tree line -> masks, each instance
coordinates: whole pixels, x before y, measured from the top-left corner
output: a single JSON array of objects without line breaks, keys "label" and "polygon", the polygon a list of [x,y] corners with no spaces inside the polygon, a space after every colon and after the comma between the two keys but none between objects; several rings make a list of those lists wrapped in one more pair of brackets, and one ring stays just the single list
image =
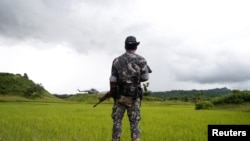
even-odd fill
[{"label": "tree line", "polygon": [[197,99],[201,99],[206,100],[216,97],[222,96],[231,93],[231,90],[225,87],[223,88],[219,88],[204,90],[194,90],[196,89],[190,90],[175,90],[159,92],[151,92],[150,96],[152,96],[160,98],[164,100],[178,100],[188,102],[193,102]]}]

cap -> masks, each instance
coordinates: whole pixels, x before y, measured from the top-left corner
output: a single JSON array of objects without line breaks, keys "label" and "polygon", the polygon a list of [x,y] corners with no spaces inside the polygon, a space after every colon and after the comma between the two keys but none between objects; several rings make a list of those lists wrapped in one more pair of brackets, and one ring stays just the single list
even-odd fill
[{"label": "cap", "polygon": [[140,43],[141,42],[137,42],[136,37],[132,36],[128,36],[125,41],[125,44],[130,45],[139,45]]}]

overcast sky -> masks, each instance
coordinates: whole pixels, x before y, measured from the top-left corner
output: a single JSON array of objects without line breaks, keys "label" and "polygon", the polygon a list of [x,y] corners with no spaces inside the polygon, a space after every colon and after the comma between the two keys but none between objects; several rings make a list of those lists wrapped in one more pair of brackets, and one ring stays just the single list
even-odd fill
[{"label": "overcast sky", "polygon": [[100,91],[107,91],[109,87],[109,78],[111,71],[111,64],[114,58],[125,52],[124,45],[125,38],[130,35],[135,35],[140,42],[137,53],[145,57],[153,72],[150,76],[149,87],[151,91],[206,89],[226,87],[232,89],[250,89],[250,64],[249,60],[250,52],[250,0],[243,0],[173,0],[79,0],[0,0],[0,72],[26,74],[36,83],[41,83],[49,92],[60,94],[68,93],[72,94],[77,93],[76,89],[86,89],[95,88]]}]

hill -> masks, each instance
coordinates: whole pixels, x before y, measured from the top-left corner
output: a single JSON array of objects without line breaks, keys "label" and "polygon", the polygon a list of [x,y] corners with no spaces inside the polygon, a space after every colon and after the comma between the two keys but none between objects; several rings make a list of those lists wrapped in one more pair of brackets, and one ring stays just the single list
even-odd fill
[{"label": "hill", "polygon": [[28,75],[25,72],[23,76],[20,74],[4,73],[0,73],[0,95],[6,95],[19,96],[29,98],[54,97],[54,96],[49,93],[41,84],[37,84],[33,81],[29,79]]}]

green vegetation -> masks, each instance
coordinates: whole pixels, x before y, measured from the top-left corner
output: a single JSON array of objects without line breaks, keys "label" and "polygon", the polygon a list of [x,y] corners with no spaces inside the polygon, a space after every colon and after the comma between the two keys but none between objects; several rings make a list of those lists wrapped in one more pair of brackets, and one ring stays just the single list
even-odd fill
[{"label": "green vegetation", "polygon": [[200,109],[209,109],[214,107],[213,103],[212,103],[209,101],[203,101],[195,104],[195,109],[199,110]]},{"label": "green vegetation", "polygon": [[164,100],[178,100],[188,102],[195,102],[198,97],[204,100],[211,100],[209,99],[213,98],[229,94],[230,92],[231,94],[231,90],[226,88],[214,88],[216,89],[202,90],[174,90],[162,92],[154,92],[150,95],[153,96],[158,97]]},{"label": "green vegetation", "polygon": [[[52,95],[44,89],[41,84],[37,84],[30,80],[27,74],[22,75],[18,74],[0,73],[0,141],[44,141],[56,141],[60,140],[71,141],[109,141],[111,138],[112,123],[111,114],[113,99],[110,98],[93,109],[93,105],[98,102],[98,97],[102,97],[104,94],[87,94],[65,95],[61,96],[57,95]],[[144,84],[144,96],[142,102],[142,107],[141,112],[142,120],[140,124],[142,132],[141,140],[148,141],[153,141],[157,140],[162,141],[168,140],[175,141],[203,141],[207,140],[207,125],[212,124],[250,124],[250,91],[230,90],[226,88],[207,90],[198,90],[186,91],[182,90],[165,92],[152,92],[147,90],[148,84]],[[130,140],[130,134],[128,118],[125,115],[123,123],[123,129],[122,140]]]},{"label": "green vegetation", "polygon": [[23,76],[19,74],[4,73],[0,73],[0,94],[3,95],[11,95],[22,96],[28,98],[35,98],[40,97],[47,96],[51,95],[47,92],[41,84],[37,84],[30,80],[27,74],[25,72]]},{"label": "green vegetation", "polygon": [[[75,94],[77,95],[73,95],[67,98],[66,100],[68,101],[81,102],[93,104],[98,102],[98,99],[104,96],[104,94]],[[113,103],[113,99],[111,98],[108,99],[101,103],[104,103],[102,104],[107,103]]]},{"label": "green vegetation", "polygon": [[[112,103],[105,103],[93,108],[93,104],[89,104],[80,102],[62,101],[56,101],[52,102],[44,101],[31,101],[27,102],[0,102],[0,140],[5,141],[32,141],[36,140],[41,141],[56,141],[60,140],[71,141],[110,141],[112,126],[111,112],[112,108]],[[153,141],[157,140],[162,141],[166,140],[177,141],[203,141],[207,140],[207,124],[249,124],[250,120],[249,118],[250,112],[244,112],[237,110],[233,110],[233,111],[217,109],[207,110],[194,110],[194,105],[190,103],[183,104],[171,102],[160,102],[144,103],[143,101],[141,110],[142,114],[142,119],[140,124],[142,132],[142,140],[149,141]],[[123,129],[122,140],[130,140],[130,133],[127,115],[123,121]]]},{"label": "green vegetation", "polygon": [[233,90],[232,93],[227,94],[229,95],[225,95],[218,97],[214,98],[209,101],[201,101],[200,97],[197,102],[197,100],[196,99],[195,105],[195,109],[209,109],[215,107],[213,106],[218,106],[227,104],[231,104],[238,105],[243,103],[247,103],[250,102],[250,93],[249,91],[245,91]]},{"label": "green vegetation", "polygon": [[246,102],[250,102],[250,92],[245,90],[246,91],[233,90],[231,94],[230,92],[230,94],[219,97],[216,98],[212,100],[213,104],[217,105],[222,104],[238,104]]}]

